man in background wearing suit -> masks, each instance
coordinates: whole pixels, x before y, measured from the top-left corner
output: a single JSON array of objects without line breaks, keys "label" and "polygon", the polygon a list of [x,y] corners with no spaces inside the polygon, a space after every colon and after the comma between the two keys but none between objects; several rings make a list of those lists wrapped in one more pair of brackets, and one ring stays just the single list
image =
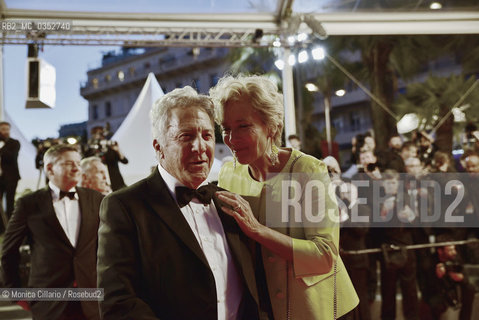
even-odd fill
[{"label": "man in background wearing suit", "polygon": [[[1,260],[5,287],[12,288],[21,288],[19,273],[19,248],[26,237],[31,250],[31,269],[27,287],[38,288],[96,288],[96,263],[97,233],[99,222],[99,207],[103,197],[99,192],[79,187],[75,187],[80,179],[80,155],[74,147],[69,145],[55,145],[44,154],[44,168],[49,180],[48,187],[29,194],[19,199],[7,227],[3,244]],[[31,301],[29,305],[34,319],[64,320],[99,319],[98,301]],[[20,302],[23,307],[24,302]]]},{"label": "man in background wearing suit", "polygon": [[4,233],[3,232],[13,211],[16,190],[18,182],[20,178],[18,166],[18,154],[20,149],[20,145],[19,141],[10,137],[10,123],[2,121],[4,122],[0,122],[0,203],[3,203],[3,196],[5,193],[6,201],[6,209],[4,215],[2,211],[2,223],[0,226],[0,233]]},{"label": "man in background wearing suit", "polygon": [[104,320],[137,319],[201,319],[206,320],[259,319],[258,299],[251,254],[248,249],[247,239],[232,218],[220,210],[221,206],[214,194],[217,189],[215,185],[205,183],[214,159],[215,138],[213,116],[213,103],[209,97],[197,94],[193,88],[185,87],[166,94],[154,104],[151,113],[153,144],[160,163],[150,176],[131,186],[113,193],[106,197],[101,206],[100,219],[98,259],[98,288],[104,288],[105,298],[99,305]]}]

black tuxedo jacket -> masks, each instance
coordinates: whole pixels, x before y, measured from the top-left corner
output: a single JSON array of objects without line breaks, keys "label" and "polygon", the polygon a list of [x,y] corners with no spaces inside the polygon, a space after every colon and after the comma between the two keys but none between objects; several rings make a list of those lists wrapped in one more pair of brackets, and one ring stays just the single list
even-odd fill
[{"label": "black tuxedo jacket", "polygon": [[20,179],[18,164],[18,154],[20,149],[20,145],[19,141],[15,139],[9,138],[5,143],[5,144],[0,150],[0,163],[2,171],[1,176],[8,182],[12,181],[15,182]]},{"label": "black tuxedo jacket", "polygon": [[[26,237],[31,249],[31,269],[28,283],[28,287],[37,288],[67,288],[72,287],[75,280],[79,288],[96,288],[96,266],[97,234],[99,223],[99,207],[103,197],[98,191],[77,187],[81,214],[81,223],[76,248],[71,245],[54,211],[50,189],[48,187],[26,195],[18,200],[13,214],[8,224],[3,242],[1,259],[5,286],[11,288],[21,287],[18,269],[20,260],[19,249]],[[64,301],[39,301],[30,303],[32,313],[35,319],[58,319],[68,304]],[[99,319],[98,301],[82,301],[81,305],[85,315],[90,319]]]},{"label": "black tuxedo jacket", "polygon": [[[101,205],[100,218],[98,259],[98,287],[105,289],[105,298],[100,304],[100,310],[104,320],[136,319],[180,319],[185,320],[192,319],[217,320],[217,302],[215,281],[207,261],[194,235],[158,171],[156,170],[149,177],[129,187],[113,193],[105,198]],[[241,232],[233,218],[220,210],[218,200],[214,199],[223,228],[240,276],[243,278],[244,294],[240,308],[240,319],[258,319],[258,298],[252,259],[248,246],[248,239]]]}]

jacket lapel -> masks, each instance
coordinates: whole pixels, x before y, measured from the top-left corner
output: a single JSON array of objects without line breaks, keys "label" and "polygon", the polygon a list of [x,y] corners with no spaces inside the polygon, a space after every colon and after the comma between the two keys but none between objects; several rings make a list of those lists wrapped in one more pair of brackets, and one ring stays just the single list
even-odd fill
[{"label": "jacket lapel", "polygon": [[92,201],[91,196],[85,189],[76,187],[79,198],[80,216],[80,227],[77,242],[76,249],[79,250],[83,246],[87,244],[90,240],[97,237],[98,225],[98,218],[96,218],[92,209]]},{"label": "jacket lapel", "polygon": [[175,199],[171,195],[167,187],[158,170],[155,170],[147,179],[148,191],[147,200],[155,212],[168,226],[178,237],[205,265],[209,267],[207,260],[192,231],[188,223],[184,217],[177,204]]},{"label": "jacket lapel", "polygon": [[[241,240],[241,237],[246,237],[241,230],[234,219],[222,210],[221,209],[222,202],[215,196],[213,198],[217,211],[222,223],[226,238],[232,254],[236,262],[238,269],[246,283],[252,296],[257,300],[256,287],[254,273],[255,275],[253,264],[250,255],[243,250],[248,250],[246,242]],[[225,189],[219,188],[217,190],[223,190]]]},{"label": "jacket lapel", "polygon": [[64,243],[68,246],[73,249],[73,247],[70,242],[59,221],[56,215],[53,205],[53,200],[51,195],[51,191],[47,186],[39,193],[38,197],[39,212],[42,217],[51,228],[53,233],[54,233],[62,240],[60,241]]}]

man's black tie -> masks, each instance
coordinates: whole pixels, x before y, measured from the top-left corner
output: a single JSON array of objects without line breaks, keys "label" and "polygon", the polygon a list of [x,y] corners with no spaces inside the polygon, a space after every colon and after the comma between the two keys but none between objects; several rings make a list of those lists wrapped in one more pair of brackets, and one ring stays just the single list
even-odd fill
[{"label": "man's black tie", "polygon": [[213,184],[208,184],[201,187],[197,189],[191,189],[187,187],[181,186],[177,186],[175,189],[176,196],[178,204],[181,208],[187,205],[193,198],[197,198],[200,202],[206,205],[210,204],[213,196],[217,189],[217,187]]},{"label": "man's black tie", "polygon": [[75,197],[76,192],[73,191],[69,192],[60,191],[59,198],[61,199],[65,197],[65,196],[71,199],[72,201]]}]

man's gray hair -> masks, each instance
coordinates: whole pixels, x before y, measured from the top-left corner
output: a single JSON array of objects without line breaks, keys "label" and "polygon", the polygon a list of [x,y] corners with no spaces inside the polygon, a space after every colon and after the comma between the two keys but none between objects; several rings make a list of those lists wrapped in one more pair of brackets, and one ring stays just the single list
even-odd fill
[{"label": "man's gray hair", "polygon": [[82,172],[87,172],[90,168],[93,162],[98,161],[101,163],[102,162],[101,158],[100,158],[96,156],[91,156],[81,160],[80,164]]},{"label": "man's gray hair", "polygon": [[193,107],[202,109],[209,115],[214,128],[214,105],[211,98],[205,95],[199,94],[191,86],[186,86],[186,87],[173,90],[163,96],[154,103],[150,112],[151,130],[153,139],[157,139],[160,144],[164,144],[168,128],[168,124],[171,116],[171,111],[176,108],[189,108]]}]

